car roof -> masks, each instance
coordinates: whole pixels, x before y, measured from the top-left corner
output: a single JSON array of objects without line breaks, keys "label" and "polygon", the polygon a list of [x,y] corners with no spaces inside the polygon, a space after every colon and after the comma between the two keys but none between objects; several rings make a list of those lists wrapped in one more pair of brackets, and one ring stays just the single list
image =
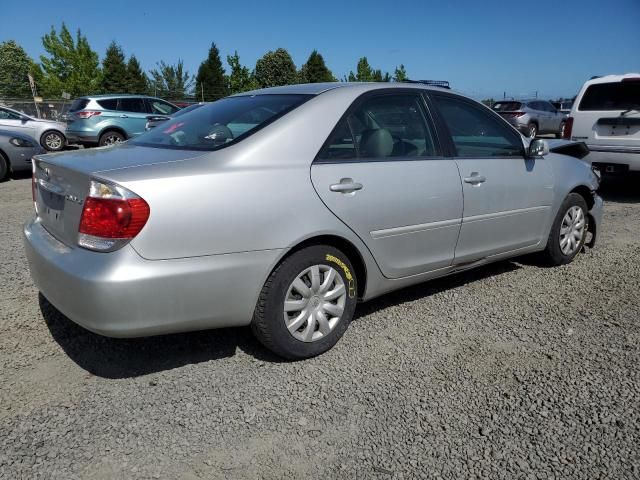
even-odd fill
[{"label": "car roof", "polygon": [[76,99],[98,99],[121,98],[126,97],[145,98],[158,98],[156,97],[150,96],[142,94],[130,94],[122,93],[124,94],[114,93],[109,94],[103,94],[89,95],[78,97]]},{"label": "car roof", "polygon": [[629,73],[620,75],[616,74],[603,76],[594,77],[584,83],[591,85],[591,84],[608,83],[619,82],[625,79],[636,79],[640,80],[640,73]]},{"label": "car roof", "polygon": [[318,95],[327,91],[337,89],[358,89],[363,91],[387,88],[406,88],[425,89],[437,91],[451,91],[440,87],[432,86],[421,83],[397,82],[328,82],[324,83],[314,83],[289,85],[259,89],[232,95],[236,96],[261,95],[274,94],[299,94]]}]

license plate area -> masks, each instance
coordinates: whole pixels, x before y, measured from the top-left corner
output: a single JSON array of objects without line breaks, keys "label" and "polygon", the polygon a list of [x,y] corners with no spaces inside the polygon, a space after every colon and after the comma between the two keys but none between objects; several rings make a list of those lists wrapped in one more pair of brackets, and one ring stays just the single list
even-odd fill
[{"label": "license plate area", "polygon": [[39,197],[41,204],[38,210],[39,215],[41,216],[45,224],[56,225],[63,225],[63,217],[65,202],[65,197],[62,195],[46,189],[39,185]]}]

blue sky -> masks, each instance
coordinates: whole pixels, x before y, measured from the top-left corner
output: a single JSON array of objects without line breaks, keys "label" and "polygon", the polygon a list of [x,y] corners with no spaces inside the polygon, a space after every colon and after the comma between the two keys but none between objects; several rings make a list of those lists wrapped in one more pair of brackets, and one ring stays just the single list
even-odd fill
[{"label": "blue sky", "polygon": [[251,2],[182,0],[178,1],[110,0],[101,7],[95,2],[33,0],[29,2],[3,1],[0,25],[0,41],[15,39],[34,59],[43,53],[41,37],[53,24],[57,29],[63,20],[71,30],[80,28],[101,56],[112,39],[121,44],[127,55],[135,53],[145,69],[153,68],[158,60],[174,62],[181,57],[192,74],[206,55],[211,42],[216,41],[223,58],[237,49],[242,63],[253,69],[255,61],[267,51],[280,47],[287,48],[299,68],[313,48],[318,49],[335,75],[340,77],[354,69],[359,56],[367,56],[371,65],[392,73],[396,65],[404,63],[410,78],[447,79],[457,89],[477,98],[501,97],[504,91],[513,96],[530,96],[537,90],[540,97],[573,96],[586,79],[596,74],[640,72],[640,0],[538,0],[533,2],[486,0],[327,1],[323,2]]}]

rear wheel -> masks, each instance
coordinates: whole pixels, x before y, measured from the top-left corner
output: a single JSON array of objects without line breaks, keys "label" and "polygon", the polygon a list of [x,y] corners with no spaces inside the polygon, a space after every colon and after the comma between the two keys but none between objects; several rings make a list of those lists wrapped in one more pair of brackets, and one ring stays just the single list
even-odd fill
[{"label": "rear wheel", "polygon": [[559,131],[555,134],[556,138],[563,138],[566,126],[566,121],[565,123],[564,121],[560,123]]},{"label": "rear wheel", "polygon": [[302,249],[284,260],[270,275],[263,288],[257,303],[252,322],[252,329],[255,335],[262,344],[275,353],[288,359],[301,359],[316,356],[332,348],[345,332],[354,314],[357,298],[357,285],[353,267],[345,254],[333,247],[324,245],[319,245]]},{"label": "rear wheel", "polygon": [[10,169],[9,168],[9,164],[7,160],[4,155],[0,152],[0,183],[8,178]]},{"label": "rear wheel", "polygon": [[589,226],[588,221],[588,208],[585,199],[580,195],[576,193],[571,193],[566,197],[559,210],[553,224],[543,256],[547,263],[554,265],[561,265],[570,263],[584,246]]},{"label": "rear wheel", "polygon": [[126,139],[124,135],[117,131],[111,130],[104,133],[100,136],[99,142],[99,146],[112,146],[124,142]]},{"label": "rear wheel", "polygon": [[60,151],[65,147],[66,141],[64,135],[60,132],[51,130],[44,133],[41,137],[40,142],[43,148],[49,151],[54,151],[52,152]]},{"label": "rear wheel", "polygon": [[534,139],[536,136],[538,132],[538,128],[536,124],[534,123],[530,123],[527,128],[528,136],[529,138]]}]

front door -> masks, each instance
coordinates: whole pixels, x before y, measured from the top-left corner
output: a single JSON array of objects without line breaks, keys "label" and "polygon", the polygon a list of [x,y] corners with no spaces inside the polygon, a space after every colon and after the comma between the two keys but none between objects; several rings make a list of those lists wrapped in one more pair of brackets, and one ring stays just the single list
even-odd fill
[{"label": "front door", "polygon": [[553,195],[553,179],[551,167],[546,158],[525,158],[523,142],[519,134],[492,111],[464,98],[447,94],[433,94],[434,101],[450,135],[453,150],[463,183],[464,211],[460,235],[455,254],[455,264],[464,264],[497,254],[521,249],[535,245],[542,241],[551,210]]},{"label": "front door", "polygon": [[311,175],[314,187],[323,201],[331,211],[360,237],[370,250],[384,275],[389,278],[398,278],[448,267],[452,264],[462,216],[462,189],[458,169],[453,159],[443,157],[422,97],[414,91],[405,92],[394,89],[393,93],[377,92],[365,95],[356,101],[336,127],[312,166]]},{"label": "front door", "polygon": [[144,99],[135,97],[123,97],[119,99],[118,108],[119,112],[119,123],[130,138],[137,136],[145,132],[145,127],[149,114]]}]

